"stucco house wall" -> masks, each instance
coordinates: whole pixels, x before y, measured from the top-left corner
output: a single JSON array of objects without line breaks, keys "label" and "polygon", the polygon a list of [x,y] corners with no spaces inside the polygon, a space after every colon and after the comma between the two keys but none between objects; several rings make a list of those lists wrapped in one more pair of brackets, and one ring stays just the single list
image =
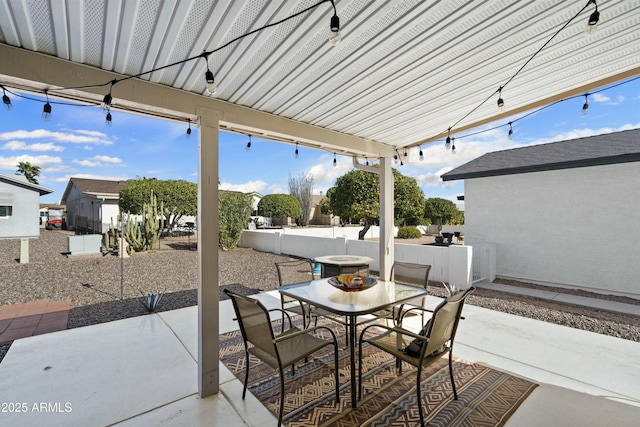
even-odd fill
[{"label": "stucco house wall", "polygon": [[66,205],[67,211],[67,227],[71,230],[83,232],[92,232],[103,233],[109,231],[112,218],[116,225],[119,213],[118,202],[119,191],[126,181],[115,181],[71,178],[64,193],[62,200]]},{"label": "stucco house wall", "polygon": [[41,195],[52,193],[52,190],[30,183],[22,177],[5,175],[0,175],[0,206],[3,206],[3,213],[0,217],[0,238],[38,238],[40,234],[39,205],[39,199]]},{"label": "stucco house wall", "polygon": [[495,273],[498,277],[640,298],[640,154],[640,129],[619,132],[489,153],[442,175],[444,181],[464,179],[465,196],[465,242],[475,248],[474,254],[483,254],[482,248],[495,247]]},{"label": "stucco house wall", "polygon": [[619,164],[471,179],[465,180],[465,233],[467,244],[474,246],[487,242],[496,244],[496,276],[540,283],[558,284],[608,293],[634,295],[640,298],[640,259],[640,199],[639,195],[640,167],[638,163]]}]

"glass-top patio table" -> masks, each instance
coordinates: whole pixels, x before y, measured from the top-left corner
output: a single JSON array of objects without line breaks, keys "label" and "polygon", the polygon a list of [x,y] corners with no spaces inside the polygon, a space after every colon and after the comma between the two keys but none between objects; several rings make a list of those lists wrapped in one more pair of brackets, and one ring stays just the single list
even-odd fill
[{"label": "glass-top patio table", "polygon": [[327,278],[283,286],[278,289],[284,295],[305,302],[311,305],[348,318],[349,330],[351,403],[352,408],[356,408],[355,350],[356,344],[356,321],[358,316],[374,313],[402,302],[426,295],[427,291],[423,288],[388,281],[378,280],[376,284],[370,288],[358,291],[344,291],[331,285]]}]

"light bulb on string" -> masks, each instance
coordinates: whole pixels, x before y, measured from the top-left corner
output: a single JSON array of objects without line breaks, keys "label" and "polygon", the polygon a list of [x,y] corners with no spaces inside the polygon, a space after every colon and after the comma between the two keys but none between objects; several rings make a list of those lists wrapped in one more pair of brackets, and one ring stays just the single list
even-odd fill
[{"label": "light bulb on string", "polygon": [[2,87],[3,93],[3,97],[2,97],[5,108],[8,111],[12,109],[12,106],[11,101],[6,92],[4,87]]},{"label": "light bulb on string", "polygon": [[190,128],[190,124],[191,122],[189,118],[188,120],[188,128],[186,132],[186,135],[187,139],[190,139],[192,131],[191,126]]},{"label": "light bulb on string", "polygon": [[509,124],[510,128],[508,134],[508,138],[511,140],[513,136],[513,133],[512,122],[507,123]]},{"label": "light bulb on string", "polygon": [[205,60],[207,63],[207,70],[205,73],[205,78],[207,86],[206,87],[206,91],[209,95],[213,95],[216,94],[217,90],[217,85],[216,87],[214,76],[212,72],[209,68],[208,59],[208,55],[204,55]]},{"label": "light bulb on string", "polygon": [[420,161],[423,161],[424,159],[424,155],[422,150],[420,146],[419,148],[419,157]]},{"label": "light bulb on string", "polygon": [[104,96],[103,101],[101,105],[102,110],[107,110],[111,107],[113,99],[111,94],[113,86],[117,81],[113,80],[109,89],[109,93]]},{"label": "light bulb on string", "polygon": [[498,91],[499,97],[497,101],[497,105],[500,110],[502,111],[504,107],[504,101],[502,97],[501,96],[501,92],[503,88],[502,86],[501,86]]},{"label": "light bulb on string", "polygon": [[369,162],[367,157],[365,157],[366,165],[367,166],[369,166]]},{"label": "light bulb on string", "polygon": [[445,143],[445,147],[447,150],[450,149],[451,141],[450,133],[451,129],[452,128],[449,128],[447,133],[447,137]]},{"label": "light bulb on string", "polygon": [[299,158],[299,156],[298,143],[296,142],[295,154],[295,158]]},{"label": "light bulb on string", "polygon": [[112,125],[112,116],[109,109],[108,111],[107,109],[107,113],[105,117],[105,124],[109,127],[113,126]]},{"label": "light bulb on string", "polygon": [[252,145],[251,138],[252,138],[250,134],[249,136],[249,141],[247,142],[246,149],[247,152],[250,151]]},{"label": "light bulb on string", "polygon": [[452,138],[452,144],[451,148],[452,154],[455,154],[456,147],[455,146],[455,138]]},{"label": "light bulb on string", "polygon": [[582,108],[582,115],[587,115],[588,109],[589,108],[588,97],[589,93],[585,94],[585,101]]},{"label": "light bulb on string", "polygon": [[336,154],[334,153],[333,152],[334,156],[333,163],[333,167],[337,167],[337,163]]},{"label": "light bulb on string", "polygon": [[46,89],[44,92],[46,96],[47,100],[46,104],[44,105],[42,115],[42,119],[45,121],[49,121],[51,120],[51,116],[52,108],[49,102],[48,97],[48,93]]},{"label": "light bulb on string", "polygon": [[330,39],[330,43],[334,46],[338,45],[341,41],[340,26],[340,21],[336,10],[335,5],[333,0],[331,0],[332,5],[334,10],[334,14],[331,18],[330,23],[330,32],[331,30]]},{"label": "light bulb on string", "polygon": [[595,10],[590,16],[588,20],[585,32],[586,35],[590,35],[592,34],[597,30],[600,14],[598,10],[597,4],[595,0],[590,0],[588,4],[593,3],[595,6]]}]

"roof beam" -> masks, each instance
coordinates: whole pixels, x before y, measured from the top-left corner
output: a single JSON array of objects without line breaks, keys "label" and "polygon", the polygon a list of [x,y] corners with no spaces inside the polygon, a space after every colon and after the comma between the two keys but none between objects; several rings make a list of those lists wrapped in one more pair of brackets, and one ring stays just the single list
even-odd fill
[{"label": "roof beam", "polygon": [[[227,129],[244,132],[254,132],[267,138],[271,134],[278,140],[298,141],[308,147],[350,155],[372,157],[393,157],[394,150],[392,146],[327,129],[196,94],[138,79],[120,81],[111,89],[114,100],[112,109],[117,110],[119,105],[143,114],[155,116],[160,115],[179,120],[196,117],[198,106],[221,112],[221,122]],[[49,89],[49,97],[59,95],[81,102],[100,102],[105,94],[109,92],[108,83],[113,80],[127,77],[96,68],[17,48],[4,44],[0,44],[0,76],[5,76],[4,81],[35,91]],[[56,87],[75,87],[93,84],[99,86],[77,90],[56,91]]]}]

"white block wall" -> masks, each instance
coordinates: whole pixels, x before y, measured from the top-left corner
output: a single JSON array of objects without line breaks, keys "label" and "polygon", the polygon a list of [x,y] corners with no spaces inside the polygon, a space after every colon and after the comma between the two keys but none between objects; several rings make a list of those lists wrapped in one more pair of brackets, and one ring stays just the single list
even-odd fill
[{"label": "white block wall", "polygon": [[640,297],[640,163],[631,163],[471,179],[465,180],[465,231],[466,243],[472,246],[487,243],[496,243],[496,276],[569,287],[605,293]]}]

